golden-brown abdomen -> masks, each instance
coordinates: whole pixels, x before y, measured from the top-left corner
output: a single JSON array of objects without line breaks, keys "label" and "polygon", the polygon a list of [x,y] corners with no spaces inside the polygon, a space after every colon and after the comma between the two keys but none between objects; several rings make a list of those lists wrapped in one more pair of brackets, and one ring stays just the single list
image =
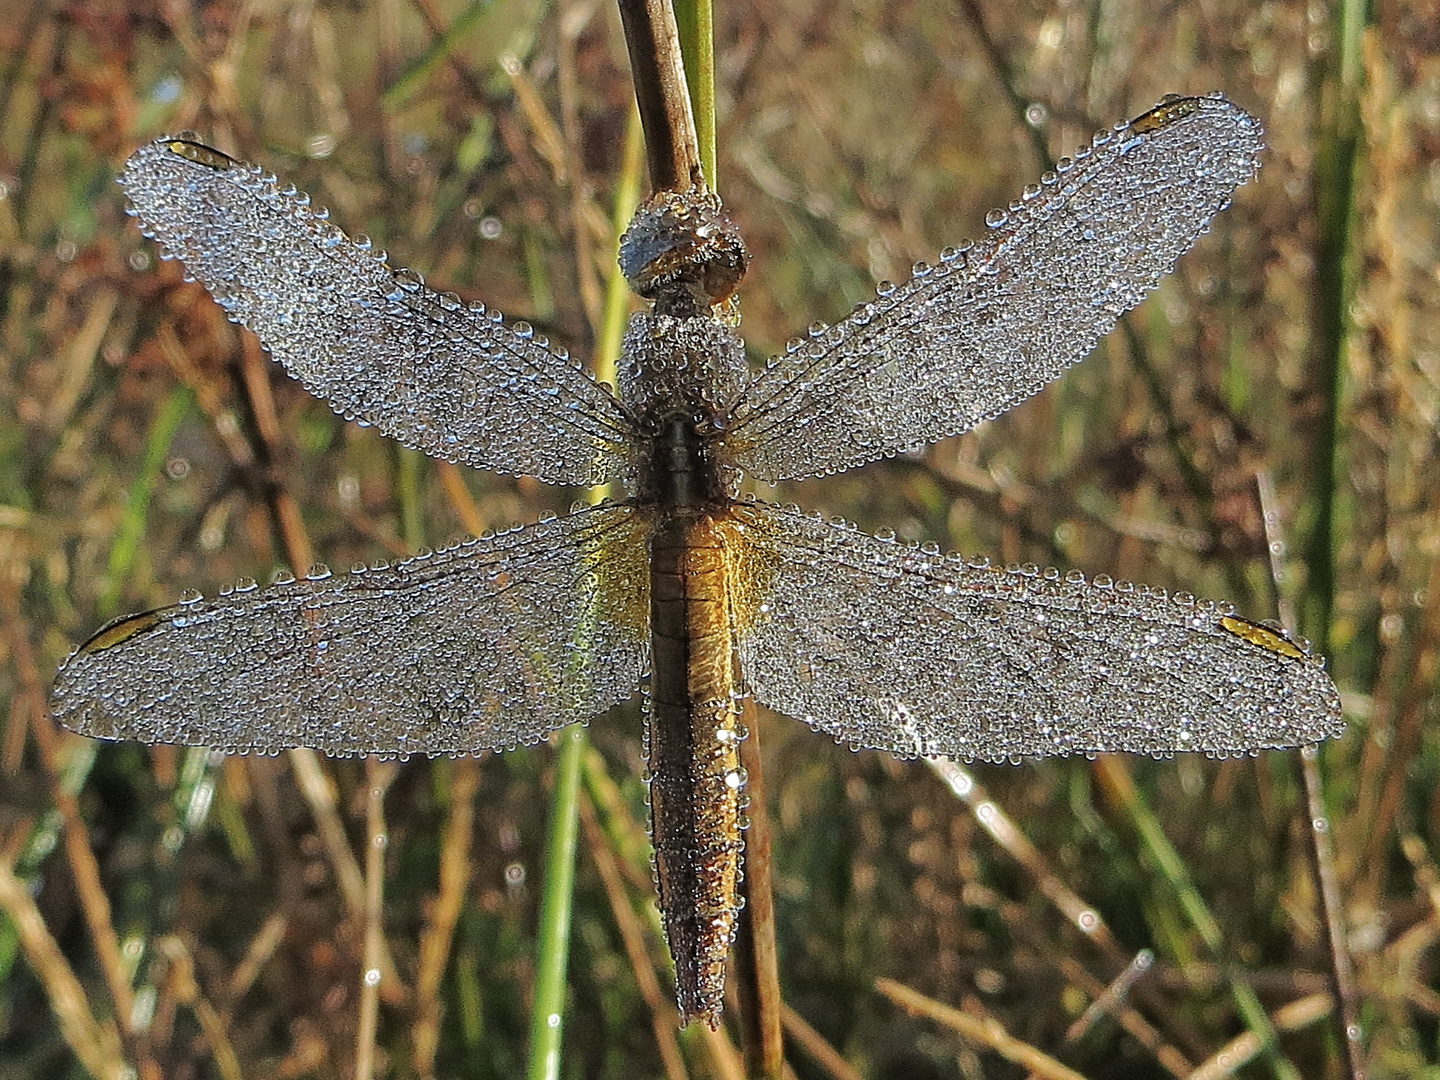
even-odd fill
[{"label": "golden-brown abdomen", "polygon": [[700,1016],[716,1026],[722,1002],[725,962],[739,915],[744,774],[739,762],[740,716],[734,654],[734,627],[721,523],[707,511],[696,509],[664,513],[651,539],[651,591],[652,672],[646,749],[650,776],[651,823],[660,909],[677,971],[678,1002],[685,1021]]}]

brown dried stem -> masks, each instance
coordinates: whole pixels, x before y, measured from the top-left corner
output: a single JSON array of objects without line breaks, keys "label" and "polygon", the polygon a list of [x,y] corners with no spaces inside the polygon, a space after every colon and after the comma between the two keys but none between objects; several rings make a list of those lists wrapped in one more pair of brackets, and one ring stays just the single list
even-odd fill
[{"label": "brown dried stem", "polygon": [[669,0],[621,0],[620,7],[646,145],[653,190],[684,190],[703,181],[702,165],[686,82],[675,18]]}]

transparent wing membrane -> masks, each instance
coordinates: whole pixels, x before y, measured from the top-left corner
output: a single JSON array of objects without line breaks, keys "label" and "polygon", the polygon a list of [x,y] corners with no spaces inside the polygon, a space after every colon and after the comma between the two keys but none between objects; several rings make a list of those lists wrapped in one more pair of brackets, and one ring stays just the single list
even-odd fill
[{"label": "transparent wing membrane", "polygon": [[1017,757],[1117,751],[1158,755],[1190,750],[1222,757],[1312,743],[1342,733],[1338,695],[1319,658],[1276,630],[1236,617],[1228,606],[1136,585],[1030,568],[1001,569],[929,549],[888,542],[793,509],[751,503],[738,507],[741,564],[754,567],[764,589],[757,614],[740,644],[741,665],[756,701],[853,745],[909,756],[932,754],[1003,762]]},{"label": "transparent wing membrane", "polygon": [[364,243],[356,243],[327,220],[327,213],[265,171],[183,138],[157,140],[131,156],[120,179],[144,230],[211,292],[233,320],[253,330],[287,371],[346,418],[360,420],[412,447],[453,462],[537,477],[546,482],[589,486],[618,478],[623,471],[628,423],[615,398],[567,355],[553,349],[521,322],[507,327],[497,313],[427,289],[415,272],[393,270]]},{"label": "transparent wing membrane", "polygon": [[919,268],[911,282],[887,289],[834,326],[817,325],[759,373],[735,410],[727,445],[738,466],[762,480],[773,481],[834,472],[957,434],[1029,397],[1087,354],[1119,317],[1149,293],[1257,168],[1262,132],[1257,121],[1219,96],[1169,99],[1138,119],[1097,136],[1094,143],[1032,187],[1006,212],[993,212],[981,243],[943,252],[936,266]]},{"label": "transparent wing membrane", "polygon": [[52,702],[58,719],[76,731],[97,737],[210,746],[225,751],[276,751],[301,744],[335,754],[467,753],[533,742],[555,728],[587,720],[632,696],[648,663],[648,579],[643,572],[647,529],[631,507],[607,505],[351,575],[248,588],[119,620],[98,633],[67,661],[57,679]]}]

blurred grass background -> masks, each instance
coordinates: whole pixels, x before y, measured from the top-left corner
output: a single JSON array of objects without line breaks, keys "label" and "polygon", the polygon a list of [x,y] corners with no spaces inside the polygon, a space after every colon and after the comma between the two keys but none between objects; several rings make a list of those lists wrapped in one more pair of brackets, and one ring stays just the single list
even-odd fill
[{"label": "blurred grass background", "polygon": [[[376,775],[359,761],[239,759],[81,740],[53,728],[43,696],[57,662],[104,619],[283,566],[297,542],[337,569],[564,508],[580,493],[439,466],[339,420],[280,373],[127,220],[113,175],[140,142],[183,127],[292,181],[431,281],[525,318],[585,356],[611,255],[609,217],[631,102],[623,42],[610,4],[429,0],[17,3],[0,16],[0,908],[0,1077],[106,1075],[122,1059],[152,1077],[349,1077],[357,1067],[368,793]],[[1286,540],[1281,594],[1332,660],[1352,729],[1321,754],[1372,1077],[1440,1075],[1440,880],[1435,711],[1440,622],[1440,338],[1437,222],[1440,199],[1440,9],[1310,4],[912,3],[723,5],[717,13],[720,189],[753,250],[743,329],[757,357],[968,235],[1056,157],[1170,92],[1224,91],[1267,124],[1266,167],[1131,324],[1058,385],[1003,419],[916,457],[780,492],[806,506],[999,559],[1061,564],[1232,599],[1256,618],[1276,614],[1254,476],[1272,476]],[[1343,1076],[1344,1051],[1326,1006],[1328,957],[1306,853],[1307,818],[1290,759],[1070,762],[974,770],[986,793],[1034,845],[1026,863],[923,766],[840,749],[786,719],[763,718],[786,1002],[863,1077],[1024,1077],[1026,1070],[897,1005],[876,986],[884,977],[1003,1027],[1086,1077],[1180,1077],[1227,1049],[1240,1076]],[[505,1077],[523,1068],[551,750],[400,766],[385,800],[384,969],[375,1048],[380,1076]],[[689,1030],[668,1048],[669,963],[650,914],[638,714],[631,707],[594,725],[566,1026],[566,1076],[728,1075],[723,1042]],[[1141,948],[1156,956],[1121,1011],[1071,1027]],[[1251,992],[1280,1028],[1278,1050],[1247,1055],[1236,1001]],[[1101,917],[1111,936],[1080,930],[1047,899],[1063,885]],[[795,1043],[796,1076],[845,1075]],[[1156,829],[1180,861],[1162,863]]]}]

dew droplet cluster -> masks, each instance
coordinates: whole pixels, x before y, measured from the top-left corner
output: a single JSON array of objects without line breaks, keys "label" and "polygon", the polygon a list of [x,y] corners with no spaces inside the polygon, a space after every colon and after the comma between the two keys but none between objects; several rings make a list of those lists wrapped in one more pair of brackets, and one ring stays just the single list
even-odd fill
[{"label": "dew droplet cluster", "polygon": [[53,698],[57,717],[80,732],[104,738],[207,745],[226,752],[275,752],[302,744],[332,754],[460,754],[534,743],[556,728],[587,720],[631,697],[648,663],[648,640],[623,624],[596,618],[599,611],[643,604],[648,583],[603,556],[608,549],[644,545],[644,532],[632,507],[605,505],[339,577],[318,566],[306,576],[257,589],[252,581],[206,601],[193,593],[173,607],[117,620],[70,657],[58,677]]},{"label": "dew droplet cluster", "polygon": [[1302,646],[1267,630],[1289,649],[1262,648],[1226,627],[1231,606],[1136,584],[1030,566],[1005,567],[871,536],[843,523],[755,502],[737,510],[749,559],[776,567],[766,591],[769,616],[740,641],[741,668],[757,701],[855,747],[882,749],[901,756],[944,756],[1002,762],[1025,757],[1122,751],[1159,757],[1190,750],[1221,758],[1319,741],[1339,733],[1340,702],[1322,663]]}]

